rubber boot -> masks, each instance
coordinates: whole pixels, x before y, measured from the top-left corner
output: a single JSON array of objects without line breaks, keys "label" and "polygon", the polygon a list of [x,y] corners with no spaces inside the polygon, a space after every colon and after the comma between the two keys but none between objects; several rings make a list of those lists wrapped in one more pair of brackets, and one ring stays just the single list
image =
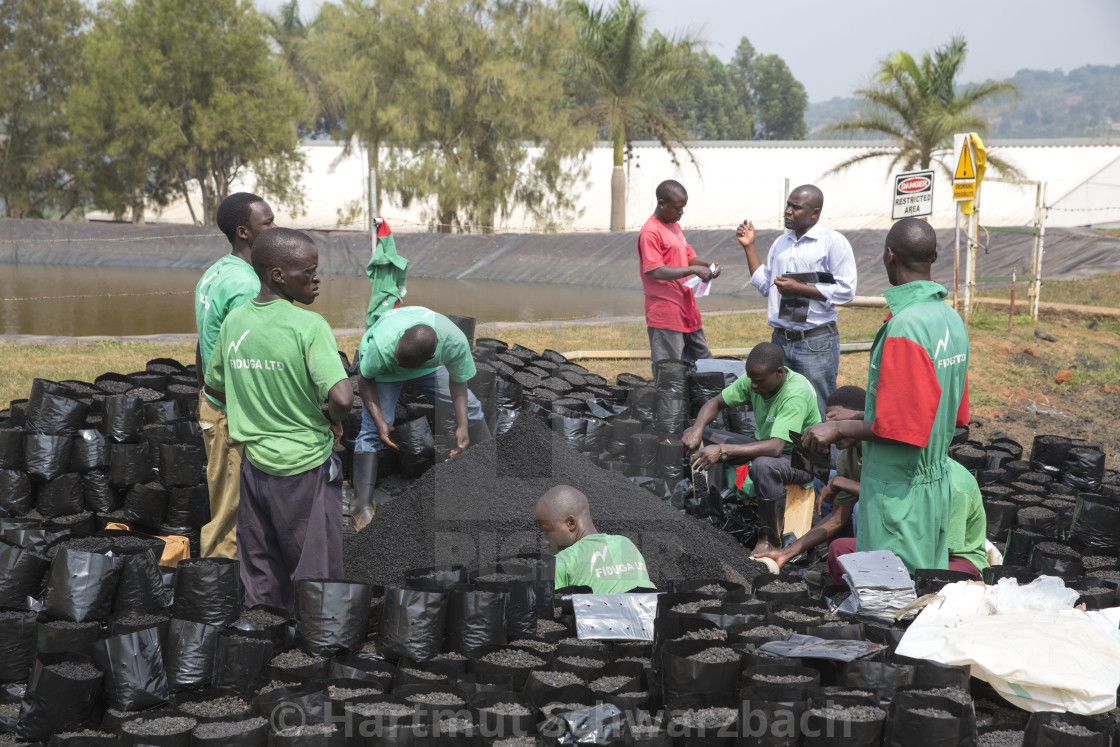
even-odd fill
[{"label": "rubber boot", "polygon": [[781,539],[784,525],[785,499],[784,493],[779,499],[758,499],[759,537],[758,542],[751,554],[756,554],[782,548],[782,543]]},{"label": "rubber boot", "polygon": [[350,522],[355,531],[360,531],[369,524],[374,515],[375,507],[373,496],[377,483],[379,463],[379,454],[375,452],[356,452],[353,456],[353,469],[352,478],[354,490],[349,507]]}]

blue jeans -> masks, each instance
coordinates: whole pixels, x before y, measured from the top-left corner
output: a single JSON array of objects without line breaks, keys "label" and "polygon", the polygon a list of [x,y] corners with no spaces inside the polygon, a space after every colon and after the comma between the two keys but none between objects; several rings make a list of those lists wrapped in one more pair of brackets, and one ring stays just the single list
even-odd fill
[{"label": "blue jeans", "polygon": [[[440,367],[437,371],[417,378],[399,382],[378,382],[376,386],[379,402],[384,419],[390,427],[394,424],[396,406],[401,390],[405,384],[411,384],[420,390],[437,409],[450,414],[454,419],[454,407],[450,392],[450,379],[446,367]],[[354,453],[367,452],[380,452],[383,447],[374,421],[367,408],[363,407],[361,429],[355,442]],[[467,397],[469,426],[471,430],[472,444],[475,440],[475,433],[480,423],[484,425],[484,418],[480,403],[472,392],[468,391]]]},{"label": "blue jeans", "polygon": [[782,348],[785,355],[786,366],[808,379],[816,391],[819,410],[823,421],[825,414],[825,403],[828,397],[836,388],[836,381],[839,364],[839,330],[833,329],[828,332],[793,341],[787,340],[781,330],[774,330],[771,341]]}]

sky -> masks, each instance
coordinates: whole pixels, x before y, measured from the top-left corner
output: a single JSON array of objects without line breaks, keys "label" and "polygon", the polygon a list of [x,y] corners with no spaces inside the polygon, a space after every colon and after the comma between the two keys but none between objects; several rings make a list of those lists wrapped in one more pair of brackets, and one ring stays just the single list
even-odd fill
[{"label": "sky", "polygon": [[[968,42],[968,54],[961,78],[967,83],[1009,77],[1021,68],[1069,71],[1088,64],[1120,66],[1120,0],[932,0],[902,3],[894,0],[707,0],[637,0],[649,13],[649,26],[665,33],[689,32],[705,40],[709,51],[727,62],[745,35],[760,54],[779,54],[805,88],[811,103],[851,95],[854,89],[870,81],[881,58],[902,48],[916,57],[948,41],[955,33],[963,33]],[[310,19],[323,0],[299,0],[303,17]],[[272,12],[285,0],[254,0],[260,9]]]}]

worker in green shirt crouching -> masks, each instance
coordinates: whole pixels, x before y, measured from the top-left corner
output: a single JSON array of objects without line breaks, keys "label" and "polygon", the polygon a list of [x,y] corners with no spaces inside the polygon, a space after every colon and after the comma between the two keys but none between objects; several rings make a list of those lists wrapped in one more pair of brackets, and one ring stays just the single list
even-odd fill
[{"label": "worker in green shirt crouching", "polygon": [[619,535],[599,534],[593,524],[587,496],[577,489],[567,485],[559,485],[546,492],[537,502],[535,517],[549,551],[556,554],[554,587],[589,586],[594,594],[623,593],[639,587],[652,588],[645,561],[639,550],[629,538]]}]

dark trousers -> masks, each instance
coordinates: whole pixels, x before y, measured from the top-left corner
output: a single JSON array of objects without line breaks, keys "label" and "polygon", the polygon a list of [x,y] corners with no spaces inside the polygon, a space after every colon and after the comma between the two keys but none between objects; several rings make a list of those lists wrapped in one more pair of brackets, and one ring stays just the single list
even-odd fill
[{"label": "dark trousers", "polygon": [[[341,465],[334,455],[318,467],[293,476],[274,476],[254,467],[246,453],[241,463],[240,497],[237,518],[237,550],[246,608],[261,604],[292,610],[294,605],[294,581],[306,578],[344,578],[342,551]],[[336,474],[331,480],[332,463]]]}]

